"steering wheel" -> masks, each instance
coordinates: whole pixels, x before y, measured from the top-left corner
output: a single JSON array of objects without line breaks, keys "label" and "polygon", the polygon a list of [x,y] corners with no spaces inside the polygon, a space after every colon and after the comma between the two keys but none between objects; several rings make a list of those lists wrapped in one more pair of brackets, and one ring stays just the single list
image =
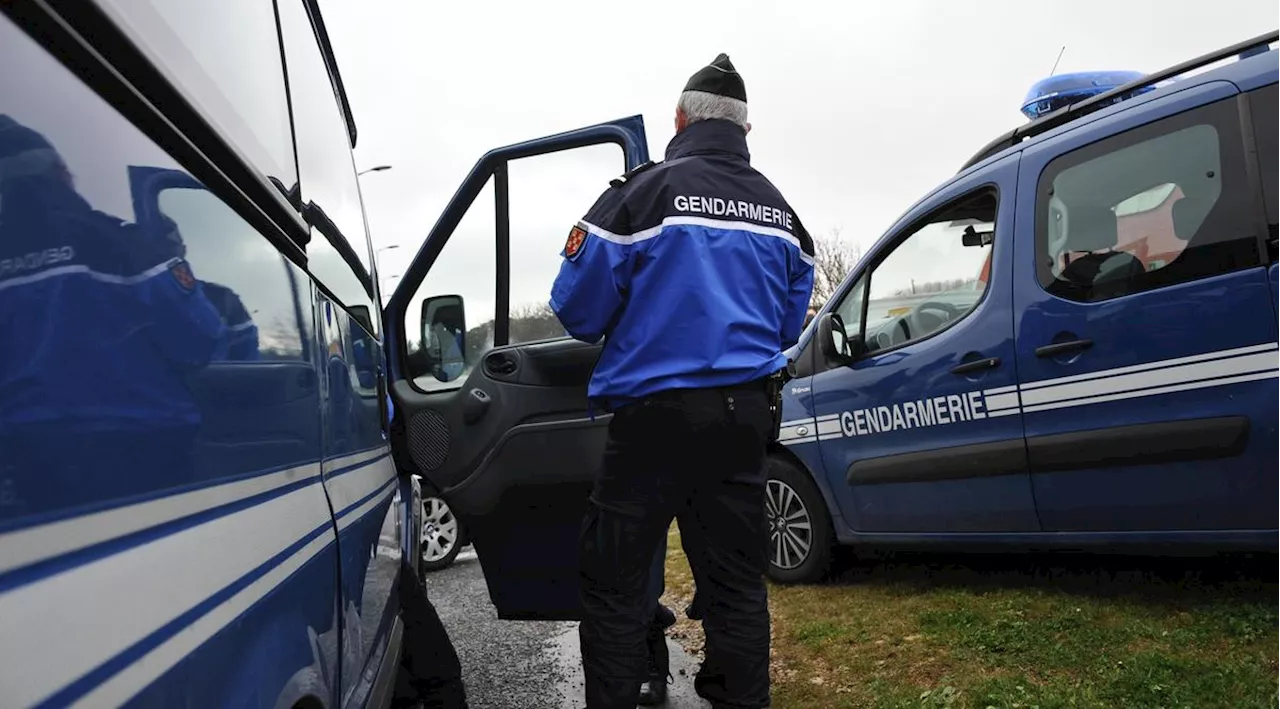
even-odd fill
[{"label": "steering wheel", "polygon": [[[926,301],[917,305],[907,316],[911,322],[910,329],[918,338],[931,333],[940,328],[946,323],[960,316],[962,311],[952,304],[940,301]],[[930,310],[943,312],[943,316],[933,315],[922,317],[923,313]]]}]

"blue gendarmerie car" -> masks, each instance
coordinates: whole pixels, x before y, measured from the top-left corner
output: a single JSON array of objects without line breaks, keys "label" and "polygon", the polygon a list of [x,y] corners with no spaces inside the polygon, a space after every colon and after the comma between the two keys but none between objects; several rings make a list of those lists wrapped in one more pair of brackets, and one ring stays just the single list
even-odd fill
[{"label": "blue gendarmerie car", "polygon": [[797,376],[786,386],[781,439],[769,462],[770,574],[777,581],[811,581],[825,571],[834,546],[1037,549],[1275,550],[1277,543],[1277,35],[1273,32],[1146,77],[1123,71],[1063,76],[1039,83],[1022,107],[1031,121],[985,146],[957,175],[910,208],[862,259],[791,352]]}]

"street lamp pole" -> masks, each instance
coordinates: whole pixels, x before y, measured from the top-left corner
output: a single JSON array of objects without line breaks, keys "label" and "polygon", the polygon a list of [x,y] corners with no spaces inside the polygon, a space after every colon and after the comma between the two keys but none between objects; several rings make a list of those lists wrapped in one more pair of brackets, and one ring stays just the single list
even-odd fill
[{"label": "street lamp pole", "polygon": [[373,167],[357,172],[358,177],[370,172],[374,172],[383,171],[391,169],[391,165],[381,165]]},{"label": "street lamp pole", "polygon": [[[375,268],[381,273],[380,257],[383,252],[399,248],[399,244],[393,244],[377,248],[374,253],[375,263]],[[382,285],[390,279],[399,277],[402,274],[396,274],[395,276],[379,277],[379,291],[382,291]]]},{"label": "street lamp pole", "polygon": [[375,259],[379,258],[381,253],[386,251],[395,249],[399,248],[399,244],[393,244],[385,246],[375,249]]}]

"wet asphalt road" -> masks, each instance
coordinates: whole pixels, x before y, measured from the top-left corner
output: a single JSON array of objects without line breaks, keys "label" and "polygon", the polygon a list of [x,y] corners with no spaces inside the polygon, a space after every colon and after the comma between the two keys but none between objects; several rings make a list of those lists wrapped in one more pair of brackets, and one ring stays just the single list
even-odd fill
[{"label": "wet asphalt road", "polygon": [[[429,596],[450,635],[461,661],[470,709],[581,709],[585,707],[576,622],[541,622],[499,621],[489,598],[480,564],[471,550],[466,548],[451,567],[426,575]],[[704,709],[710,706],[696,697],[691,684],[696,665],[682,649],[669,639],[674,680],[666,706],[670,709]]]}]

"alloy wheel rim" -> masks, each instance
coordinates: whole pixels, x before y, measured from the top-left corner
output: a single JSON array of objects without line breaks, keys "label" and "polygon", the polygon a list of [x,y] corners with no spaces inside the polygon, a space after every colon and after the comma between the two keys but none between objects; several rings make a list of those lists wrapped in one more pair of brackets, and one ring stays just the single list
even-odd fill
[{"label": "alloy wheel rim", "polygon": [[423,520],[421,534],[422,558],[428,562],[436,562],[448,556],[456,544],[458,537],[458,521],[446,503],[438,498],[431,497],[423,499]]},{"label": "alloy wheel rim", "polygon": [[798,493],[790,485],[780,480],[769,480],[766,489],[766,506],[771,562],[775,567],[786,570],[795,569],[806,561],[813,543],[812,521],[809,513]]}]

